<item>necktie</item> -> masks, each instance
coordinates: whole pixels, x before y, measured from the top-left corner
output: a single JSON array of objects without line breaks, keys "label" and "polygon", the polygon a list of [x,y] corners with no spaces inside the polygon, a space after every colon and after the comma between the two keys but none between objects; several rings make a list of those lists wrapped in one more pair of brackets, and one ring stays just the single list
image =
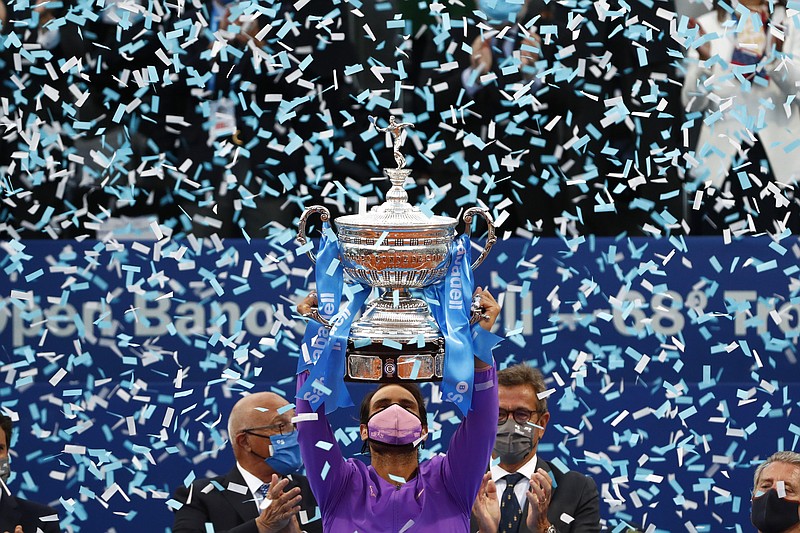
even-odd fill
[{"label": "necktie", "polygon": [[257,491],[256,496],[258,506],[261,508],[261,503],[266,499],[268,491],[270,486],[268,483],[263,483]]},{"label": "necktie", "polygon": [[525,477],[519,473],[512,473],[503,477],[507,484],[502,496],[501,505],[501,513],[499,533],[518,533],[522,511],[517,498],[514,492],[514,488],[517,483]]}]

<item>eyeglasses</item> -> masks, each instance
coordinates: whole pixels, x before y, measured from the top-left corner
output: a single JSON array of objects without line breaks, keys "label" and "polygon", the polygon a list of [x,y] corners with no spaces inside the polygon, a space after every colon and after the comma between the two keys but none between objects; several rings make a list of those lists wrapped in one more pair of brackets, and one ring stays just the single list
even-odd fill
[{"label": "eyeglasses", "polygon": [[268,438],[275,435],[265,435],[255,432],[262,430],[270,430],[277,429],[279,435],[284,436],[291,434],[295,429],[295,424],[290,424],[280,423],[269,425],[242,429],[240,432],[263,438]]},{"label": "eyeglasses", "polygon": [[499,410],[498,425],[504,424],[508,420],[509,414],[511,414],[515,422],[521,425],[528,423],[534,413],[540,415],[545,413],[547,411],[541,410],[533,410],[533,411],[522,408],[517,409],[512,412],[501,408]]}]

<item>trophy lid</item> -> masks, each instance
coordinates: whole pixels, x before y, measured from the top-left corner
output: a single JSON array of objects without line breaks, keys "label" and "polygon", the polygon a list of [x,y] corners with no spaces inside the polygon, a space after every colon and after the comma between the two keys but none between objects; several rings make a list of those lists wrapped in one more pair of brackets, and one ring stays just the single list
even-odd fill
[{"label": "trophy lid", "polygon": [[337,225],[343,225],[382,229],[402,227],[423,228],[441,228],[449,226],[455,226],[458,221],[454,218],[435,215],[429,216],[408,202],[408,195],[403,186],[406,180],[411,175],[411,169],[404,168],[406,162],[405,158],[399,150],[405,135],[404,128],[414,125],[410,123],[397,123],[392,115],[388,128],[378,128],[374,117],[369,117],[379,132],[390,132],[393,136],[393,152],[397,168],[383,170],[392,183],[391,189],[387,192],[386,199],[381,205],[373,207],[369,212],[355,215],[349,215],[338,217],[335,221]]}]

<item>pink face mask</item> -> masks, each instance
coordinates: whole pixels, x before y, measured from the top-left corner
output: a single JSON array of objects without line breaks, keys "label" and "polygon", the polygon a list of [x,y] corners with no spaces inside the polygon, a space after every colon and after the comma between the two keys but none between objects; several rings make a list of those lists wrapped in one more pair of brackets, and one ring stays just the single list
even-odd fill
[{"label": "pink face mask", "polygon": [[369,439],[375,441],[392,445],[405,445],[414,443],[422,437],[422,425],[420,419],[414,414],[405,409],[398,404],[392,404],[387,408],[380,411],[371,416],[367,424]]}]

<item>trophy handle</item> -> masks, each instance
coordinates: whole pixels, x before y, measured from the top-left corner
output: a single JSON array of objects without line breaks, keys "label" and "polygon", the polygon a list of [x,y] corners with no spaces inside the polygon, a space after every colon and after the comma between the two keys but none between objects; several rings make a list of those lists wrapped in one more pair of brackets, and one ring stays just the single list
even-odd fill
[{"label": "trophy handle", "polygon": [[478,207],[474,207],[465,211],[462,217],[466,225],[465,232],[468,237],[471,237],[471,226],[472,220],[475,215],[481,216],[486,221],[488,228],[488,236],[486,244],[480,256],[475,260],[471,266],[473,271],[484,261],[496,241],[495,228],[492,217],[487,210]]},{"label": "trophy handle", "polygon": [[306,313],[301,316],[315,321],[321,324],[330,330],[332,326],[331,322],[320,314],[318,307],[312,307],[309,313]]},{"label": "trophy handle", "polygon": [[[320,213],[322,222],[327,222],[330,218],[330,213],[328,209],[323,206],[316,205],[306,208],[303,212],[300,217],[296,239],[296,240],[300,245],[304,245],[307,243],[306,234],[306,228],[307,218],[314,213]],[[316,257],[312,250],[305,253],[307,253],[313,264],[316,264]]]}]

